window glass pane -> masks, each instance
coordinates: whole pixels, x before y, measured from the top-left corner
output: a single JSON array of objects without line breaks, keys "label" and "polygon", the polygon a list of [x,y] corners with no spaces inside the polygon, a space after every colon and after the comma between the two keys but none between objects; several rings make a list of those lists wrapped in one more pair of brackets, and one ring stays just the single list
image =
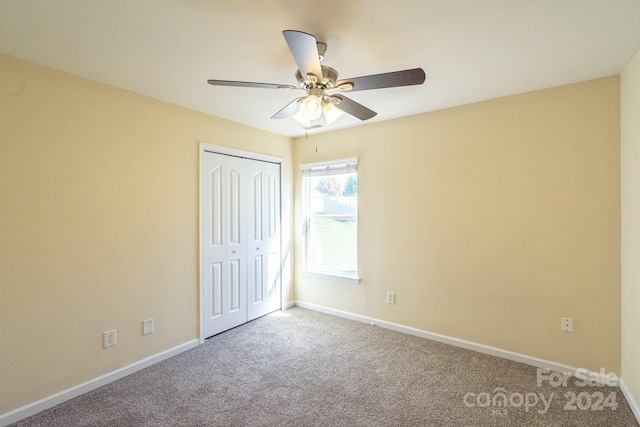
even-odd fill
[{"label": "window glass pane", "polygon": [[308,207],[309,227],[307,235],[308,241],[308,266],[323,269],[351,272],[357,271],[357,173],[314,177],[307,177],[309,193]]},{"label": "window glass pane", "polygon": [[318,217],[312,217],[310,221],[309,234],[309,248],[310,252],[309,261],[310,265],[314,267],[347,271],[357,271],[357,224],[355,219],[337,219]]},{"label": "window glass pane", "polygon": [[307,178],[310,182],[311,214],[332,215],[356,215],[357,209],[357,173],[348,174]]}]

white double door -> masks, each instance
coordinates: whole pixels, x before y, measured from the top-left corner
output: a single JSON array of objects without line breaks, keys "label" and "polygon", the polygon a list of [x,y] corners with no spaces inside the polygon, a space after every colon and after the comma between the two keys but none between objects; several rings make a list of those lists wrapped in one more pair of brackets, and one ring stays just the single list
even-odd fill
[{"label": "white double door", "polygon": [[267,162],[214,153],[205,152],[202,171],[203,221],[203,285],[204,335],[209,337],[281,308],[280,241],[280,165]]}]

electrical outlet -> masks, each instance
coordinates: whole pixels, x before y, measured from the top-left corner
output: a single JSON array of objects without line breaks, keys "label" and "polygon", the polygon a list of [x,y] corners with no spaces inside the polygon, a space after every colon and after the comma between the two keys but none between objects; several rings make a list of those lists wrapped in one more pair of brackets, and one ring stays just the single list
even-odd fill
[{"label": "electrical outlet", "polygon": [[143,323],[143,335],[147,335],[153,333],[154,331],[154,323],[153,318],[142,321],[144,322]]},{"label": "electrical outlet", "polygon": [[105,349],[116,345],[116,331],[115,329],[113,330],[104,332],[103,335],[103,346]]},{"label": "electrical outlet", "polygon": [[386,300],[387,304],[395,304],[395,293],[393,292],[387,292],[387,295]]},{"label": "electrical outlet", "polygon": [[561,317],[561,330],[564,332],[573,332],[573,330],[572,319],[563,317],[562,319]]}]

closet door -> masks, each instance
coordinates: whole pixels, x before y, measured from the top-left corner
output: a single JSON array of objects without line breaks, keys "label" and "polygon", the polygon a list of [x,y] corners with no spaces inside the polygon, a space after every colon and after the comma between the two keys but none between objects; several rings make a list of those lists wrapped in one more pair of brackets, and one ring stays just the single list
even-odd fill
[{"label": "closet door", "polygon": [[247,288],[248,294],[248,319],[252,320],[281,308],[280,287],[281,280],[280,272],[280,166],[272,163],[253,161],[251,176],[252,186],[250,205],[251,225],[249,229],[248,250],[249,257],[248,262]]},{"label": "closet door", "polygon": [[204,158],[203,183],[203,256],[205,336],[211,336],[244,323],[247,319],[245,262],[246,258],[246,245],[244,241],[244,209],[242,199],[243,164],[235,158],[207,152]]},{"label": "closet door", "polygon": [[224,331],[280,308],[280,172],[280,165],[207,152],[204,157],[202,176],[203,248],[203,262],[204,332],[207,337]]}]

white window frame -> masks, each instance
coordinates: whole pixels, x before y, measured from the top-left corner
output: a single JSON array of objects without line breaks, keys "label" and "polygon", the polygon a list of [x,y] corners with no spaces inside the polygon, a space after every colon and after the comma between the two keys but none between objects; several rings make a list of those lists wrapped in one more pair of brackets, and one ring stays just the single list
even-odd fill
[{"label": "white window frame", "polygon": [[[304,178],[311,177],[337,175],[349,173],[357,173],[358,158],[347,158],[313,163],[301,164],[300,167],[302,174],[303,219],[303,260],[304,265],[303,269],[303,273],[308,276],[333,280],[356,284],[360,282],[359,272],[358,245],[358,234],[356,228],[356,271],[347,271],[335,269],[310,267],[308,261],[309,251],[309,236],[307,232],[309,228],[311,205],[311,196],[310,181]],[[358,213],[356,209],[355,219],[357,225]]]}]

